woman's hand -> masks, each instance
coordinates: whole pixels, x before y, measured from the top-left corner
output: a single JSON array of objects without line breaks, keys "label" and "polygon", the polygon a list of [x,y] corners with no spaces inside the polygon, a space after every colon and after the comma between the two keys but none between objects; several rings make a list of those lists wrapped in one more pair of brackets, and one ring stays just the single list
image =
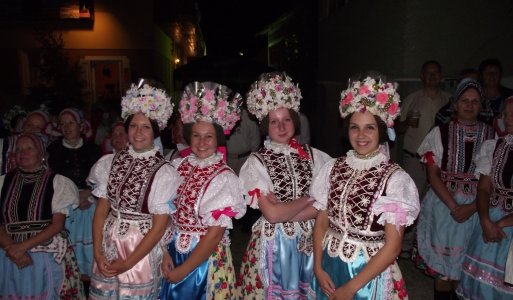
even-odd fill
[{"label": "woman's hand", "polygon": [[485,222],[481,222],[481,224],[483,231],[483,239],[485,243],[494,242],[500,242],[506,235],[502,228],[496,224],[490,221],[483,221]]},{"label": "woman's hand", "polygon": [[320,269],[321,270],[315,270],[315,275],[320,287],[322,291],[326,296],[326,297],[330,297],[335,291],[336,289],[335,285],[330,277],[324,270]]},{"label": "woman's hand", "polygon": [[329,295],[329,300],[351,300],[355,294],[357,292],[350,286],[350,282],[335,290],[335,291],[330,297]]},{"label": "woman's hand", "polygon": [[32,265],[33,262],[29,254],[27,253],[25,253],[17,260],[13,262],[17,265],[18,269],[22,269],[28,266]]},{"label": "woman's hand", "polygon": [[18,260],[25,254],[29,255],[26,253],[29,249],[26,248],[23,243],[14,243],[4,248],[6,252],[6,256],[14,262],[18,261]]},{"label": "woman's hand", "polygon": [[461,223],[462,223],[468,220],[475,212],[475,206],[472,202],[471,204],[458,205],[451,211],[451,215],[456,222]]},{"label": "woman's hand", "polygon": [[126,260],[119,258],[110,263],[106,268],[108,277],[112,277],[118,275],[127,271],[131,269],[134,266],[129,265]]},{"label": "woman's hand", "polygon": [[177,283],[183,280],[189,273],[190,272],[186,272],[182,266],[177,266],[179,267],[174,268],[164,276],[170,283]]},{"label": "woman's hand", "polygon": [[79,192],[79,204],[78,208],[81,210],[85,210],[89,208],[92,204],[88,199],[91,193],[91,190],[87,189]]},{"label": "woman's hand", "polygon": [[107,277],[111,277],[112,276],[108,276],[109,272],[109,270],[110,262],[106,259],[104,255],[95,253],[94,258],[99,271],[102,275]]},{"label": "woman's hand", "polygon": [[172,272],[175,267],[174,268],[174,263],[171,257],[167,251],[166,249],[162,250],[164,251],[162,261],[162,271],[165,278],[167,278],[171,272]]}]

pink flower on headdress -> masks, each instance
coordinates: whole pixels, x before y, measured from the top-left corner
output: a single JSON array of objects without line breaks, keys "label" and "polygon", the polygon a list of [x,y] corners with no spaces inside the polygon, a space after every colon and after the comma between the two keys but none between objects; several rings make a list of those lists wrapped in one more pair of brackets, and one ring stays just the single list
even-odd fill
[{"label": "pink flower on headdress", "polygon": [[207,115],[210,109],[208,105],[205,102],[201,107],[201,112],[203,115]]},{"label": "pink flower on headdress", "polygon": [[376,101],[381,104],[383,105],[387,103],[388,101],[388,94],[384,92],[381,92],[376,95]]},{"label": "pink flower on headdress", "polygon": [[280,90],[281,92],[282,88],[281,84],[276,84],[275,86],[275,90],[279,92]]},{"label": "pink flower on headdress", "polygon": [[217,107],[221,109],[225,107],[226,105],[226,101],[222,100],[218,100],[217,105]]},{"label": "pink flower on headdress", "polygon": [[388,109],[388,113],[391,115],[395,115],[397,113],[399,106],[397,102],[393,102]]},{"label": "pink flower on headdress", "polygon": [[364,95],[368,94],[370,91],[368,86],[366,85],[362,85],[359,89],[359,94]]},{"label": "pink flower on headdress", "polygon": [[348,93],[342,102],[342,105],[346,105],[350,103],[352,101],[353,97],[353,95],[351,91],[350,93]]},{"label": "pink flower on headdress", "polygon": [[214,99],[214,91],[209,89],[205,89],[205,96],[204,98],[209,101],[215,100]]},{"label": "pink flower on headdress", "polygon": [[223,110],[218,110],[217,115],[217,117],[222,119],[223,118],[225,117],[225,111]]}]

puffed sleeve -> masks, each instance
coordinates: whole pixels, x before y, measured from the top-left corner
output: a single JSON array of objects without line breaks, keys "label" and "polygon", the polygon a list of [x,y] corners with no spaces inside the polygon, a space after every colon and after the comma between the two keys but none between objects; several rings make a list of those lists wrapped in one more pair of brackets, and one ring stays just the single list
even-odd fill
[{"label": "puffed sleeve", "polygon": [[478,150],[474,158],[474,163],[476,167],[475,172],[476,177],[479,178],[481,174],[488,176],[490,176],[491,172],[493,158],[493,154],[498,140],[493,139],[491,140],[487,140],[483,142],[481,146]]},{"label": "puffed sleeve", "polygon": [[77,186],[68,178],[64,176],[56,174],[53,181],[53,187],[54,191],[52,199],[52,213],[60,213],[68,215],[70,211],[78,206],[79,202],[79,194]]},{"label": "puffed sleeve", "polygon": [[153,180],[148,200],[148,209],[151,214],[172,214],[176,209],[173,202],[177,195],[177,190],[182,181],[182,179],[178,172],[168,163],[165,163],[157,172]]},{"label": "puffed sleeve", "polygon": [[314,161],[313,176],[314,177],[318,174],[326,162],[333,158],[326,153],[315,148],[312,148],[313,157]]},{"label": "puffed sleeve", "polygon": [[434,164],[439,167],[441,166],[441,161],[444,149],[441,140],[441,135],[439,127],[435,127],[428,133],[422,142],[417,152],[421,157],[421,162],[427,165],[432,165]]},{"label": "puffed sleeve", "polygon": [[240,179],[243,189],[247,196],[246,199],[247,205],[253,208],[258,209],[258,199],[261,194],[264,195],[270,192],[273,192],[273,186],[270,178],[265,167],[256,156],[253,154],[248,157],[248,158],[241,168],[239,175]]},{"label": "puffed sleeve", "polygon": [[327,206],[329,188],[330,188],[329,182],[329,178],[332,169],[336,160],[337,159],[331,159],[324,164],[319,171],[317,175],[313,177],[312,182],[310,188],[310,196],[316,200],[312,206],[318,210],[326,210]]},{"label": "puffed sleeve", "polygon": [[88,177],[86,180],[88,184],[92,187],[92,195],[99,198],[107,198],[107,187],[109,175],[114,155],[115,154],[107,154],[102,157],[93,165],[91,169]]},{"label": "puffed sleeve", "polygon": [[408,226],[412,224],[419,214],[420,209],[420,205],[418,193],[415,183],[412,179],[404,170],[401,169],[394,172],[389,178],[387,183],[385,195],[378,197],[372,208],[372,213],[380,218],[376,221],[380,224],[385,225],[385,223],[394,224],[398,231],[400,226]]},{"label": "puffed sleeve", "polygon": [[244,202],[244,194],[241,183],[236,174],[230,171],[226,171],[217,175],[209,184],[201,199],[199,206],[199,215],[202,219],[202,224],[209,226],[221,226],[229,229],[233,228],[232,222],[232,218],[240,219],[246,213],[246,205]]}]

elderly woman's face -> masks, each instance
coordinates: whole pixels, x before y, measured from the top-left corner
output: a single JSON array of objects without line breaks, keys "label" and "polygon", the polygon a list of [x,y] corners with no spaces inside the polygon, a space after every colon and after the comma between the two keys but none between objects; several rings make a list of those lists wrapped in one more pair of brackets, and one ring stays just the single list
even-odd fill
[{"label": "elderly woman's face", "polygon": [[59,125],[63,135],[66,140],[72,141],[76,140],[80,138],[81,124],[79,124],[77,120],[70,114],[69,113],[66,113],[62,114],[59,120]]},{"label": "elderly woman's face", "polygon": [[34,171],[40,168],[42,160],[42,155],[39,151],[31,138],[24,136],[22,136],[17,140],[16,145],[15,158],[17,166],[21,169],[25,171]]},{"label": "elderly woman's face", "polygon": [[23,131],[26,133],[41,132],[44,128],[46,124],[45,120],[41,115],[37,114],[32,114],[28,116],[23,125]]},{"label": "elderly woman's face", "polygon": [[217,151],[217,137],[216,132],[214,127],[211,123],[203,121],[199,121],[192,126],[190,141],[191,141],[191,150],[198,158],[203,159],[209,157]]}]

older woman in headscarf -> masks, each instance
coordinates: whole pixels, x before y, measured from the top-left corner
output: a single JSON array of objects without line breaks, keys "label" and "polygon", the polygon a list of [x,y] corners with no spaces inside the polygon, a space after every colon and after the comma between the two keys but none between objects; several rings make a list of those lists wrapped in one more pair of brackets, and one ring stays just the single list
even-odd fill
[{"label": "older woman in headscarf", "polygon": [[451,104],[456,116],[447,124],[435,127],[426,137],[419,148],[418,153],[426,167],[430,188],[423,201],[417,228],[418,252],[417,265],[426,270],[427,274],[435,277],[435,299],[450,299],[453,290],[461,276],[461,268],[466,249],[473,229],[477,221],[475,199],[477,191],[478,179],[475,174],[476,165],[472,160],[484,141],[494,137],[494,131],[492,127],[478,120],[483,93],[480,84],[475,80],[468,78],[459,83]]},{"label": "older woman in headscarf", "polygon": [[73,299],[83,297],[83,292],[73,251],[69,244],[64,226],[66,216],[72,208],[78,206],[78,190],[71,180],[55,173],[47,168],[45,160],[46,155],[45,146],[39,135],[29,133],[20,135],[17,140],[15,153],[17,168],[0,178],[1,195],[0,204],[0,271],[0,298],[17,299],[56,299],[69,297]]}]

